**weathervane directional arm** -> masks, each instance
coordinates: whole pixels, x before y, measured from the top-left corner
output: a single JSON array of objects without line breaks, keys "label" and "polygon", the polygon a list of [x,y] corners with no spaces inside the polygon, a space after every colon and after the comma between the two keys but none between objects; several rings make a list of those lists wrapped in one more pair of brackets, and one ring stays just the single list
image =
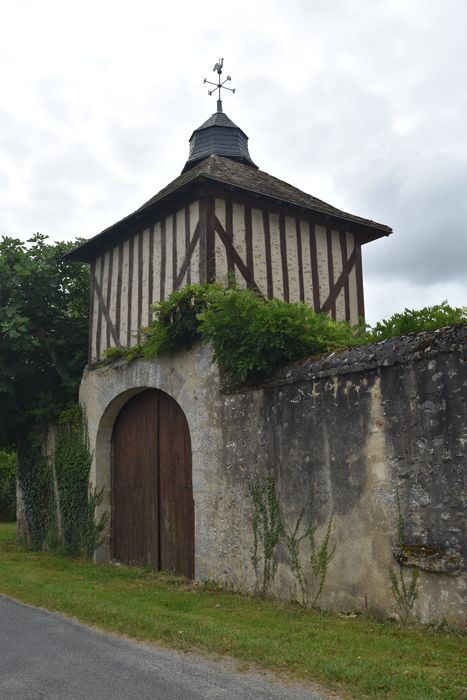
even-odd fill
[{"label": "weathervane directional arm", "polygon": [[227,76],[225,80],[221,83],[221,77],[224,59],[219,57],[219,62],[214,65],[213,71],[217,71],[218,75],[218,83],[215,83],[204,78],[203,84],[208,84],[214,86],[213,90],[208,90],[208,95],[211,96],[218,89],[218,96],[217,107],[218,111],[222,111],[221,93],[221,89],[227,90],[235,94],[235,88],[226,87],[225,83],[231,80],[231,76]]}]

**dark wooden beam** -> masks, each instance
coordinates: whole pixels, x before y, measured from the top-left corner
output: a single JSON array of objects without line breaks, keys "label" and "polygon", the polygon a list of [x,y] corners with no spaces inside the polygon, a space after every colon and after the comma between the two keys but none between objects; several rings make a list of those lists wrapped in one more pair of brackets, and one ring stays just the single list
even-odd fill
[{"label": "dark wooden beam", "polygon": [[251,276],[247,267],[233,245],[226,232],[219,221],[216,216],[215,221],[215,229],[226,249],[227,253],[230,253],[235,264],[244,278],[247,284],[246,285],[260,294],[261,293],[254,280]]},{"label": "dark wooden beam", "polygon": [[323,312],[328,313],[335,304],[336,299],[343,287],[352,269],[356,262],[356,251],[354,250],[348,259],[339,276],[336,282],[331,289],[328,297],[320,311]]}]

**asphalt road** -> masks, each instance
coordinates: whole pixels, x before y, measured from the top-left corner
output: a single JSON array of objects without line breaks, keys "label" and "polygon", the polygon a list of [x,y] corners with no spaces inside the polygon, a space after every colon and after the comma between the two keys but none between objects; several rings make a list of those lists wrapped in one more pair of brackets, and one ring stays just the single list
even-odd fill
[{"label": "asphalt road", "polygon": [[209,700],[214,699],[249,700],[326,700],[323,696],[301,687],[285,685],[275,681],[270,675],[237,672],[226,663],[212,661],[196,655],[184,654],[134,642],[98,631],[44,610],[21,604],[0,595],[0,700]]}]

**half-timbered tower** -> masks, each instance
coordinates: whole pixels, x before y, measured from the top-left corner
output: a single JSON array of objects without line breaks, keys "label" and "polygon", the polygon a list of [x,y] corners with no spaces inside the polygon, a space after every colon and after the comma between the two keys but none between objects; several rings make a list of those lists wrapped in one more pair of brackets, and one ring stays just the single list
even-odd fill
[{"label": "half-timbered tower", "polygon": [[[237,493],[234,488],[225,500],[221,487],[227,454],[223,431],[227,424],[222,420],[215,375],[200,349],[155,361],[141,359],[125,366],[100,366],[107,348],[136,344],[140,330],[151,321],[151,305],[187,284],[206,282],[235,283],[254,289],[265,297],[305,302],[315,309],[354,323],[364,316],[361,256],[361,245],[392,232],[388,227],[341,211],[260,170],[250,157],[247,135],[223,113],[220,99],[215,113],[191,134],[189,156],[179,177],[129,215],[67,255],[72,259],[91,263],[91,295],[89,365],[81,385],[80,398],[86,409],[93,460],[92,479],[105,496],[100,508],[109,511],[111,526],[99,556],[130,564],[149,565],[188,576],[210,577],[220,564],[216,552],[224,546]],[[222,58],[216,66],[221,90]]]},{"label": "half-timbered tower", "polygon": [[226,283],[230,279],[257,290],[266,297],[305,302],[315,310],[327,312],[335,319],[345,319],[354,324],[364,317],[361,246],[391,232],[389,227],[342,211],[259,169],[251,159],[246,134],[229,119],[218,101],[218,111],[192,133],[188,160],[179,176],[134,212],[71,252],[69,258],[91,263],[90,364],[100,362],[107,347],[136,344],[139,330],[151,321],[151,305],[187,284],[208,281]]}]

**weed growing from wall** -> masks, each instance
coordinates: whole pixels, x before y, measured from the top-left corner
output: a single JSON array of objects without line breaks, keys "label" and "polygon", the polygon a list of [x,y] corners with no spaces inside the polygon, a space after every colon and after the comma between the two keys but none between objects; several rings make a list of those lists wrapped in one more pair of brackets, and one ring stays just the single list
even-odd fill
[{"label": "weed growing from wall", "polygon": [[316,605],[318,599],[321,595],[327,574],[329,565],[335,553],[336,545],[331,545],[330,540],[334,515],[334,510],[330,516],[322,542],[318,545],[315,538],[317,526],[310,525],[308,529],[307,534],[310,545],[310,563],[314,578],[315,588],[314,596],[311,602],[312,607]]},{"label": "weed growing from wall", "polygon": [[301,597],[300,603],[306,605],[308,601],[308,587],[303,568],[300,550],[302,541],[306,538],[307,532],[300,533],[302,522],[305,512],[303,507],[291,531],[284,527],[284,539],[287,550],[287,557],[289,566],[293,575],[296,580]]},{"label": "weed growing from wall", "polygon": [[[297,602],[314,608],[322,592],[330,563],[334,555],[336,547],[330,542],[334,512],[330,516],[322,541],[318,543],[316,537],[317,525],[313,523],[313,495],[310,496],[309,503],[303,507],[292,529],[288,529],[285,525],[277,493],[277,480],[273,475],[257,476],[249,487],[252,500],[253,553],[252,560],[255,572],[257,592],[264,597],[269,592],[277,570],[277,550],[280,542],[284,541],[287,552],[287,562],[296,581],[300,594]],[[303,563],[302,544],[306,539],[309,549],[309,572],[305,572]],[[306,512],[308,524],[303,526]]]},{"label": "weed growing from wall", "polygon": [[276,491],[276,479],[273,475],[258,476],[249,487],[253,505],[252,520],[254,544],[252,559],[256,577],[257,587],[257,593],[264,597],[269,592],[277,570],[277,560],[276,551],[283,532],[283,526]]},{"label": "weed growing from wall", "polygon": [[[333,511],[327,524],[324,536],[320,544],[316,541],[317,524],[313,524],[314,518],[313,504],[314,500],[312,492],[307,507],[303,507],[295,523],[294,527],[290,530],[284,529],[284,538],[287,549],[287,557],[290,568],[296,580],[300,595],[300,600],[296,601],[304,605],[314,607],[322,593],[329,565],[335,553],[336,545],[330,543],[334,513]],[[306,576],[302,561],[301,544],[305,539],[308,543],[309,551],[309,569],[310,573]],[[303,528],[302,523],[307,512],[308,525]]]},{"label": "weed growing from wall", "polygon": [[84,510],[84,515],[82,535],[82,543],[84,558],[91,560],[97,547],[102,543],[102,535],[108,520],[109,516],[108,512],[104,512],[96,522],[96,509],[101,505],[103,498],[103,489],[98,490],[89,483],[86,507]]},{"label": "weed growing from wall", "polygon": [[[391,568],[389,571],[389,576],[392,594],[401,614],[403,620],[407,621],[413,610],[414,605],[418,595],[419,571],[417,567],[412,568],[410,576],[406,576],[401,563],[397,562],[397,569]],[[397,561],[397,557],[405,545],[406,538],[405,529],[406,531],[405,521],[402,514],[399,496],[398,492],[396,495],[397,517],[397,543],[396,550],[394,554]]]}]

